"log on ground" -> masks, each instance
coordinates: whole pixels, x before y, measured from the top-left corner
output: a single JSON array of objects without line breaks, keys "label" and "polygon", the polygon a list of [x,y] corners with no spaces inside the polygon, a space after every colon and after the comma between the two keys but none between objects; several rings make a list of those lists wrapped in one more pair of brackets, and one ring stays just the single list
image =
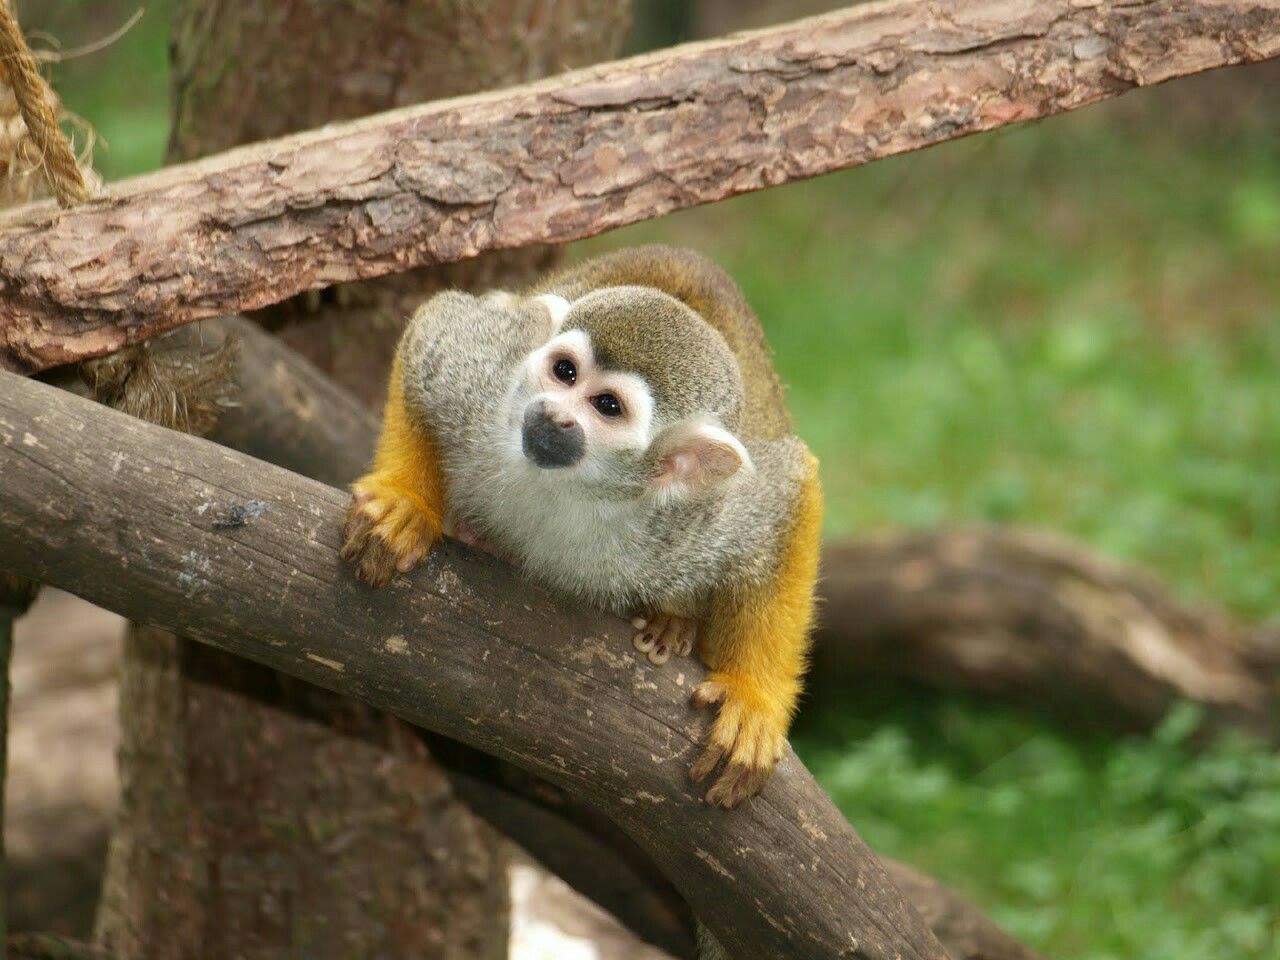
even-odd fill
[{"label": "log on ground", "polygon": [[869,677],[897,676],[945,689],[975,692],[1057,714],[1081,725],[1150,731],[1180,699],[1202,705],[1208,734],[1227,727],[1243,728],[1273,741],[1280,740],[1280,625],[1240,625],[1222,611],[1195,607],[1180,600],[1149,574],[1115,563],[1057,535],[1023,528],[948,529],[838,544],[824,551],[822,624],[815,648],[813,675],[821,681],[814,698]]}]

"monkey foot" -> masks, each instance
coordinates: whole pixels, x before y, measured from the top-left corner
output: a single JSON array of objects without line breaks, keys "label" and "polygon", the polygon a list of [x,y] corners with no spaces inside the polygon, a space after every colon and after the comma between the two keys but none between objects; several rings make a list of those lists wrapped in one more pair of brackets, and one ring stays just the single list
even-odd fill
[{"label": "monkey foot", "polygon": [[399,573],[407,573],[417,564],[440,535],[440,521],[417,496],[366,478],[355,485],[343,532],[342,558],[354,564],[356,577],[374,587],[385,586]]},{"label": "monkey foot", "polygon": [[646,617],[634,617],[631,622],[633,627],[639,631],[633,639],[634,646],[639,651],[646,654],[650,662],[656,665],[664,665],[673,656],[687,656],[692,652],[697,634],[697,624],[695,620],[664,613],[657,613]]},{"label": "monkey foot", "polygon": [[719,703],[718,715],[712,726],[705,750],[691,768],[690,775],[694,783],[701,782],[724,762],[719,774],[712,782],[705,798],[707,803],[729,809],[760,792],[785,750],[787,722],[785,717],[761,708],[752,702],[755,698],[744,694],[745,682],[714,671],[708,679],[695,688],[692,698],[693,705],[700,708]]}]

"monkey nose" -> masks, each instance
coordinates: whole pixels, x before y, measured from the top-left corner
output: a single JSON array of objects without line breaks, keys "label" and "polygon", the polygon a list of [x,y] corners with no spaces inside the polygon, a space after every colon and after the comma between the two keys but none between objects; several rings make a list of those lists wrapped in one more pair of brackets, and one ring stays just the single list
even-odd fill
[{"label": "monkey nose", "polygon": [[585,434],[580,424],[571,416],[562,412],[550,413],[544,403],[534,403],[527,409],[522,427],[522,445],[525,456],[538,467],[549,469],[568,467],[578,463],[585,455]]}]

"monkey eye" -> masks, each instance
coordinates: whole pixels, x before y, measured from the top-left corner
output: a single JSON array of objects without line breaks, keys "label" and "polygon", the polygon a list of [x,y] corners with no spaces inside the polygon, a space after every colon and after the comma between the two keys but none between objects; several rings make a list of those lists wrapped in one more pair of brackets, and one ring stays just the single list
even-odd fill
[{"label": "monkey eye", "polygon": [[615,395],[610,393],[604,393],[592,398],[592,403],[596,410],[602,415],[608,418],[616,418],[622,414],[622,407],[619,401]]},{"label": "monkey eye", "polygon": [[555,362],[553,369],[553,373],[556,378],[562,382],[571,385],[575,383],[577,372],[574,364],[570,359],[562,358]]}]

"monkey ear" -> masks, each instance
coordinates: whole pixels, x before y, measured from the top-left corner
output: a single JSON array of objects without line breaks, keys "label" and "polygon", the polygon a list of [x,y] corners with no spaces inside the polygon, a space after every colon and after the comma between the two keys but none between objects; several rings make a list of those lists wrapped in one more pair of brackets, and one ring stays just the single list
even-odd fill
[{"label": "monkey ear", "polygon": [[727,480],[743,469],[752,469],[750,457],[742,443],[730,432],[711,420],[693,420],[666,429],[654,442],[653,448],[657,458],[657,469],[652,483],[656,492],[675,496],[706,490]]},{"label": "monkey ear", "polygon": [[545,307],[550,315],[553,331],[559,331],[571,307],[570,302],[558,294],[542,294],[533,298]]}]

